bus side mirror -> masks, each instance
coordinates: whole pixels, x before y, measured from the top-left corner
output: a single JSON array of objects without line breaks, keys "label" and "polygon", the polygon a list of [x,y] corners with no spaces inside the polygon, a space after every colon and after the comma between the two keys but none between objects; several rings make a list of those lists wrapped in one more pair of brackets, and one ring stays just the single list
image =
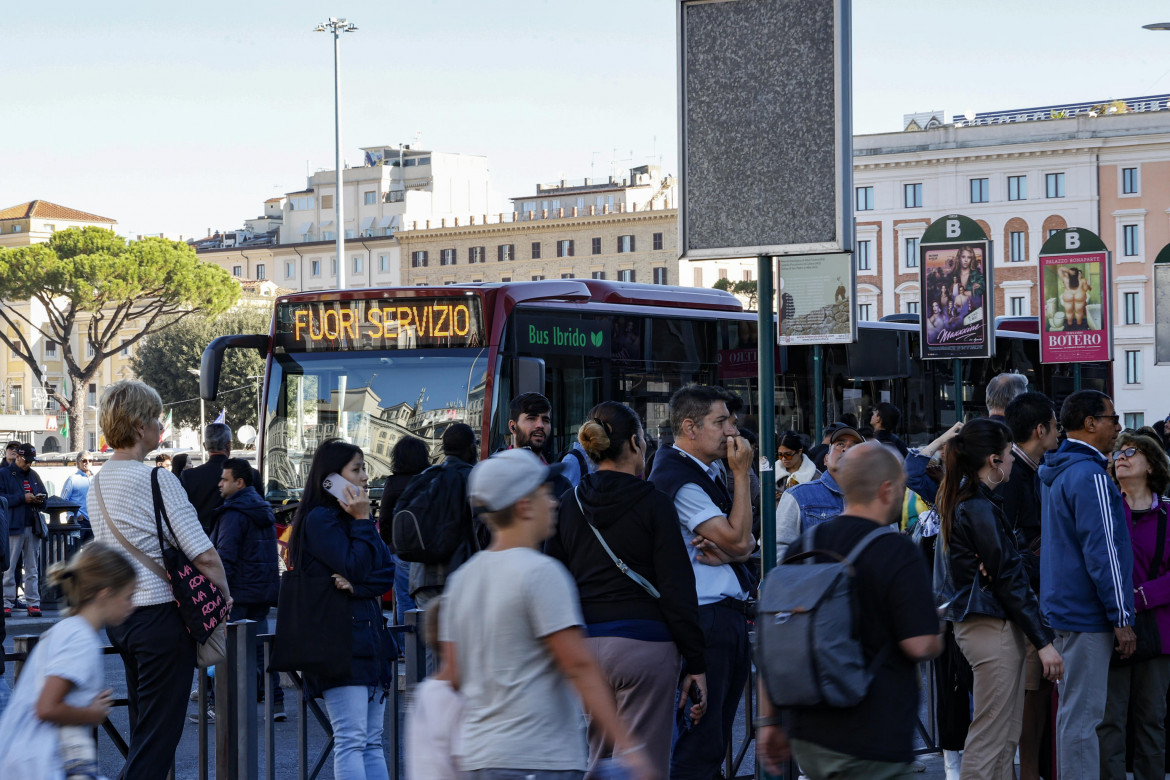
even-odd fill
[{"label": "bus side mirror", "polygon": [[542,358],[528,357],[516,357],[514,371],[514,387],[513,398],[529,392],[535,392],[543,395],[545,391],[545,362]]},{"label": "bus side mirror", "polygon": [[228,348],[257,349],[263,358],[267,356],[269,345],[269,336],[264,334],[218,336],[205,348],[201,360],[199,386],[200,397],[206,401],[214,401],[217,396],[224,353]]}]

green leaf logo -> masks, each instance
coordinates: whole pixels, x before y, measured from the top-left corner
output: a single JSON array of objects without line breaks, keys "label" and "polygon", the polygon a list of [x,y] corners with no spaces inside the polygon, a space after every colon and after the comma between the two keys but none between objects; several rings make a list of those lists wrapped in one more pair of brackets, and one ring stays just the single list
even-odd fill
[{"label": "green leaf logo", "polygon": [[603,332],[598,331],[591,334],[591,339],[592,343],[595,348],[601,348],[603,341]]}]

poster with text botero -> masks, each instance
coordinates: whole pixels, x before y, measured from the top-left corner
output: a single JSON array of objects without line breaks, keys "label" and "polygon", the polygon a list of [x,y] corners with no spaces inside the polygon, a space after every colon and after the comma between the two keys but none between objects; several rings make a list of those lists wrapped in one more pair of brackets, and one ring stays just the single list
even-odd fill
[{"label": "poster with text botero", "polygon": [[1112,349],[1108,252],[1039,255],[1041,314],[1041,359],[1042,363],[1105,361],[1112,358]]},{"label": "poster with text botero", "polygon": [[922,359],[940,359],[988,357],[993,354],[994,342],[990,332],[993,325],[992,307],[994,295],[990,277],[991,269],[988,241],[975,241],[951,244],[920,244],[920,287],[924,303],[920,305],[921,353]]},{"label": "poster with text botero", "polygon": [[779,288],[777,292],[778,344],[801,344],[849,343],[853,341],[855,329],[852,265],[852,256],[849,252],[810,256],[782,256],[779,261]]}]

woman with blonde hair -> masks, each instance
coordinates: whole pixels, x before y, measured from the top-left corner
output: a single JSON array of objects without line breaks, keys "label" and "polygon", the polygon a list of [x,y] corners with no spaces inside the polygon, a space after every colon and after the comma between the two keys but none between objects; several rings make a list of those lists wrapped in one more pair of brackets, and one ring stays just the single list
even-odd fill
[{"label": "woman with blonde hair", "polygon": [[166,543],[181,550],[219,590],[231,608],[230,592],[221,560],[204,531],[182,485],[173,473],[144,464],[145,455],[159,444],[162,404],[156,390],[137,380],[122,380],[104,389],[99,404],[99,426],[114,452],[93,480],[86,500],[95,540],[127,554],[137,575],[132,614],[122,625],[108,629],[107,636],[122,659],[126,670],[129,723],[129,746],[123,778],[164,778],[169,770],[184,727],[189,687],[196,664],[196,646],[180,615],[169,581],[155,574],[137,556],[153,560],[158,568],[165,568],[156,521],[152,487],[152,473],[157,479],[169,525],[163,524],[162,533]]},{"label": "woman with blonde hair", "polygon": [[1170,463],[1153,429],[1143,428],[1137,431],[1127,430],[1117,435],[1109,469],[1121,490],[1133,552],[1133,574],[1135,626],[1139,636],[1139,647],[1127,663],[1110,665],[1105,715],[1097,730],[1101,759],[1100,776],[1109,779],[1126,777],[1126,715],[1132,710],[1132,729],[1134,736],[1133,775],[1136,780],[1165,777],[1165,721],[1170,674],[1170,545],[1166,543],[1168,508],[1167,489],[1170,484]]},{"label": "woman with blonde hair", "polygon": [[[583,477],[578,487],[561,496],[556,532],[546,545],[546,553],[564,563],[577,584],[590,647],[616,697],[619,717],[645,741],[646,756],[664,778],[669,772],[674,704],[684,660],[687,665],[679,707],[686,706],[691,685],[698,692],[684,714],[697,721],[706,709],[706,666],[694,576],[672,499],[644,479],[646,442],[641,423],[633,409],[611,400],[592,408],[577,437],[591,460],[598,465],[596,471]],[[612,755],[612,748],[596,724],[589,725],[590,768]]]}]

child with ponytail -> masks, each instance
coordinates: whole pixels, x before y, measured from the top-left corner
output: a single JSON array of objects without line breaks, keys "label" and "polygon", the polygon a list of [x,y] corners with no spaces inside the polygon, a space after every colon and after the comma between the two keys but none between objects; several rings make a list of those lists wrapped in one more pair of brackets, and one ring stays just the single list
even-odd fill
[{"label": "child with ponytail", "polygon": [[120,552],[98,543],[89,543],[67,562],[55,564],[48,573],[49,582],[60,587],[69,605],[66,617],[43,634],[24,665],[9,705],[0,719],[0,778],[95,780],[100,777],[92,728],[105,720],[111,707],[112,691],[105,689],[100,629],[123,622],[134,609],[132,602],[136,576],[132,565]]}]

